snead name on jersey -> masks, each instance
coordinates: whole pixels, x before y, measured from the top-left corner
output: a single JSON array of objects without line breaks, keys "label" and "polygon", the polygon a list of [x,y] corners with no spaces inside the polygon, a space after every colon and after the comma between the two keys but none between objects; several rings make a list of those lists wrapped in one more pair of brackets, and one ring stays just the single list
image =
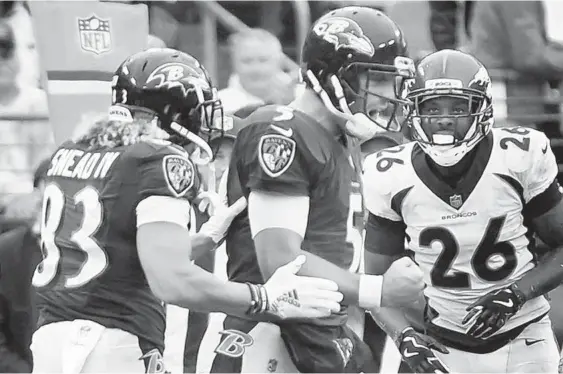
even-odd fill
[{"label": "snead name on jersey", "polygon": [[[430,308],[437,312],[431,322],[435,325],[461,333],[469,328],[461,323],[467,312],[465,308],[487,293],[512,283],[535,266],[532,246],[528,238],[528,229],[525,225],[523,211],[524,206],[550,186],[557,176],[557,165],[546,135],[535,130],[522,128],[495,129],[477,145],[477,153],[467,174],[455,189],[443,182],[430,171],[423,150],[414,142],[384,150],[367,158],[365,166],[365,199],[367,209],[376,216],[405,223],[409,249],[414,252],[416,261],[424,272],[426,287],[425,292]],[[549,304],[543,296],[529,301],[506,324],[497,334],[505,332],[548,313]]]},{"label": "snead name on jersey", "polygon": [[79,149],[72,149],[60,148],[53,156],[51,162],[51,166],[47,172],[47,176],[59,176],[86,180],[91,178],[96,179],[104,179],[107,175],[112,165],[122,152],[86,152]]}]

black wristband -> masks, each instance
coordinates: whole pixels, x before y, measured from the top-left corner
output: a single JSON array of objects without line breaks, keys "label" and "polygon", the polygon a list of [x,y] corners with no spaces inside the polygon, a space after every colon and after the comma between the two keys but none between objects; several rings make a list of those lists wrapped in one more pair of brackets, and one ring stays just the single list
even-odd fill
[{"label": "black wristband", "polygon": [[527,300],[527,299],[524,293],[523,292],[519,287],[517,283],[512,283],[509,288],[519,301],[519,308],[522,307]]}]

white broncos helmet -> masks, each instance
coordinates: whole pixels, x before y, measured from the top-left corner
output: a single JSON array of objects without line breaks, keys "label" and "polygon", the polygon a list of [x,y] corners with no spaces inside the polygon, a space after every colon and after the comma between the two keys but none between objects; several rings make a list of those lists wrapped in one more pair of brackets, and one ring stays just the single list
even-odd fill
[{"label": "white broncos helmet", "polygon": [[[416,70],[416,76],[408,85],[407,98],[413,102],[414,106],[410,124],[412,136],[426,153],[439,165],[446,167],[456,164],[488,134],[493,124],[492,98],[490,93],[491,87],[491,80],[485,67],[477,59],[470,55],[459,51],[451,50],[441,50],[425,57],[418,64]],[[427,100],[443,96],[468,99],[469,113],[461,115],[422,115],[420,111],[420,104]],[[456,119],[470,117],[471,123],[467,131],[458,139],[456,135],[436,134],[429,133],[423,129],[423,123],[446,117]]]}]

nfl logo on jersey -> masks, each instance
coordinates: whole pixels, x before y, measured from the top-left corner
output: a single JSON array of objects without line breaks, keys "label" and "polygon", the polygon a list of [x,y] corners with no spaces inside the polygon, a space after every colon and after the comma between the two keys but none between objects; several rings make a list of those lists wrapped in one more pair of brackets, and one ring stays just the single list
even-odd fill
[{"label": "nfl logo on jersey", "polygon": [[449,200],[450,204],[453,208],[458,209],[462,206],[463,203],[462,196],[458,194],[457,194],[450,196]]},{"label": "nfl logo on jersey", "polygon": [[86,19],[78,19],[78,26],[81,45],[81,48],[86,51],[92,52],[98,55],[111,50],[111,37],[109,20],[105,20],[93,15]]}]

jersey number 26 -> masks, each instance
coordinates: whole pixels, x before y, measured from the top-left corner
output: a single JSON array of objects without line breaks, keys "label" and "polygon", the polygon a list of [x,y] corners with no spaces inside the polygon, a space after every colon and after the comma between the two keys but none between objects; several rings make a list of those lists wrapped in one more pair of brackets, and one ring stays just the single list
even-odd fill
[{"label": "jersey number 26", "polygon": [[[484,234],[479,244],[475,249],[471,261],[471,265],[476,276],[487,282],[498,282],[507,278],[517,268],[517,262],[514,245],[507,241],[499,242],[498,238],[507,216],[500,216],[490,220]],[[431,281],[433,286],[447,288],[471,288],[469,274],[450,270],[460,251],[459,244],[452,232],[443,227],[431,227],[422,231],[419,237],[419,246],[428,248],[434,242],[439,242],[443,248],[431,272]],[[494,256],[500,256],[503,260],[502,265],[494,269],[489,268],[487,263]]]}]

